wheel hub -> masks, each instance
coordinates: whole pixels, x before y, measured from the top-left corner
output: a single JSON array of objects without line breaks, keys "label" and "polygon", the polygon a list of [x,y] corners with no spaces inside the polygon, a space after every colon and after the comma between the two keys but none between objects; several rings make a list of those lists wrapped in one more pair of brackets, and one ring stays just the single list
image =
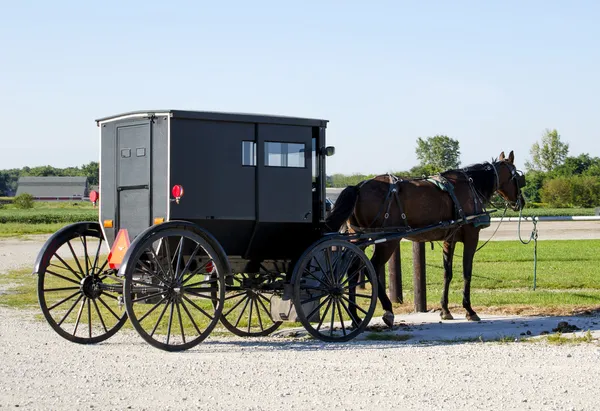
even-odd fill
[{"label": "wheel hub", "polygon": [[102,281],[98,277],[94,276],[87,276],[82,279],[80,283],[82,292],[87,298],[94,299],[98,298],[102,293],[101,285]]}]

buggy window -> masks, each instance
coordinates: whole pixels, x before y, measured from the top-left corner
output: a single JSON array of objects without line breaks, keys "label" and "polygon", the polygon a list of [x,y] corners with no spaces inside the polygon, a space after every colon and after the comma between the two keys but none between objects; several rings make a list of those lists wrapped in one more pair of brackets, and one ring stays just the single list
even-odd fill
[{"label": "buggy window", "polygon": [[284,167],[288,167],[305,168],[305,145],[297,143],[271,142],[265,142],[265,166]]},{"label": "buggy window", "polygon": [[242,141],[242,165],[247,166],[256,166],[257,161],[256,152],[256,143],[252,141]]}]

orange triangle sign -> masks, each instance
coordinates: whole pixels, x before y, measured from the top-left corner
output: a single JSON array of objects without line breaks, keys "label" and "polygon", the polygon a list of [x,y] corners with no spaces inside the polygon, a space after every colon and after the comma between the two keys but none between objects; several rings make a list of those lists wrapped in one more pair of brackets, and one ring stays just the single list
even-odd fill
[{"label": "orange triangle sign", "polygon": [[108,261],[110,268],[114,269],[118,269],[127,250],[130,245],[130,242],[127,229],[120,229],[115,240],[108,256]]}]

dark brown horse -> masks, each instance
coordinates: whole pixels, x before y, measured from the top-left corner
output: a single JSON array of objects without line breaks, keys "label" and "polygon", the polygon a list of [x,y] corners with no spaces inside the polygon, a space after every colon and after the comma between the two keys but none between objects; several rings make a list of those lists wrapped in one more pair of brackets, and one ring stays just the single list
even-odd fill
[{"label": "dark brown horse", "polygon": [[[461,224],[436,229],[404,238],[416,242],[443,241],[444,288],[441,300],[441,319],[453,319],[448,307],[448,295],[452,274],[452,263],[456,242],[464,243],[463,260],[463,274],[464,280],[463,305],[468,320],[479,321],[479,317],[471,307],[470,292],[473,259],[479,239],[479,231],[490,224],[484,211],[495,193],[499,194],[513,210],[521,210],[525,204],[521,191],[525,177],[518,173],[514,164],[514,154],[512,150],[506,159],[503,151],[497,160],[472,165],[465,168],[448,170],[432,178],[408,179],[398,179],[389,175],[382,175],[342,190],[327,221],[327,227],[332,231],[340,231],[345,224],[349,230],[355,232],[404,230],[408,227],[416,229],[451,220],[462,220]],[[377,272],[384,269],[386,263],[399,244],[399,240],[376,244],[371,261]],[[385,312],[383,320],[391,328],[394,320],[392,305],[385,291],[383,284],[379,283],[378,295]],[[470,219],[477,215],[483,215],[483,219]]]}]

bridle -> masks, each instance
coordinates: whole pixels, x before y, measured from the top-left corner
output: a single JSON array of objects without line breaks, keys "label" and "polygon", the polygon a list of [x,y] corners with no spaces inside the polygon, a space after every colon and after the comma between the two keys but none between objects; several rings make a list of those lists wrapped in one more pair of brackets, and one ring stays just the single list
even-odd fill
[{"label": "bridle", "polygon": [[522,189],[526,184],[525,176],[522,172],[516,169],[516,167],[510,165],[505,161],[500,161],[495,163],[493,167],[496,177],[496,186],[494,191],[498,191],[500,188],[499,174],[495,164],[506,165],[511,173],[511,178],[509,182],[514,182],[517,194],[515,201],[504,199],[513,209],[516,208],[521,209]]}]

